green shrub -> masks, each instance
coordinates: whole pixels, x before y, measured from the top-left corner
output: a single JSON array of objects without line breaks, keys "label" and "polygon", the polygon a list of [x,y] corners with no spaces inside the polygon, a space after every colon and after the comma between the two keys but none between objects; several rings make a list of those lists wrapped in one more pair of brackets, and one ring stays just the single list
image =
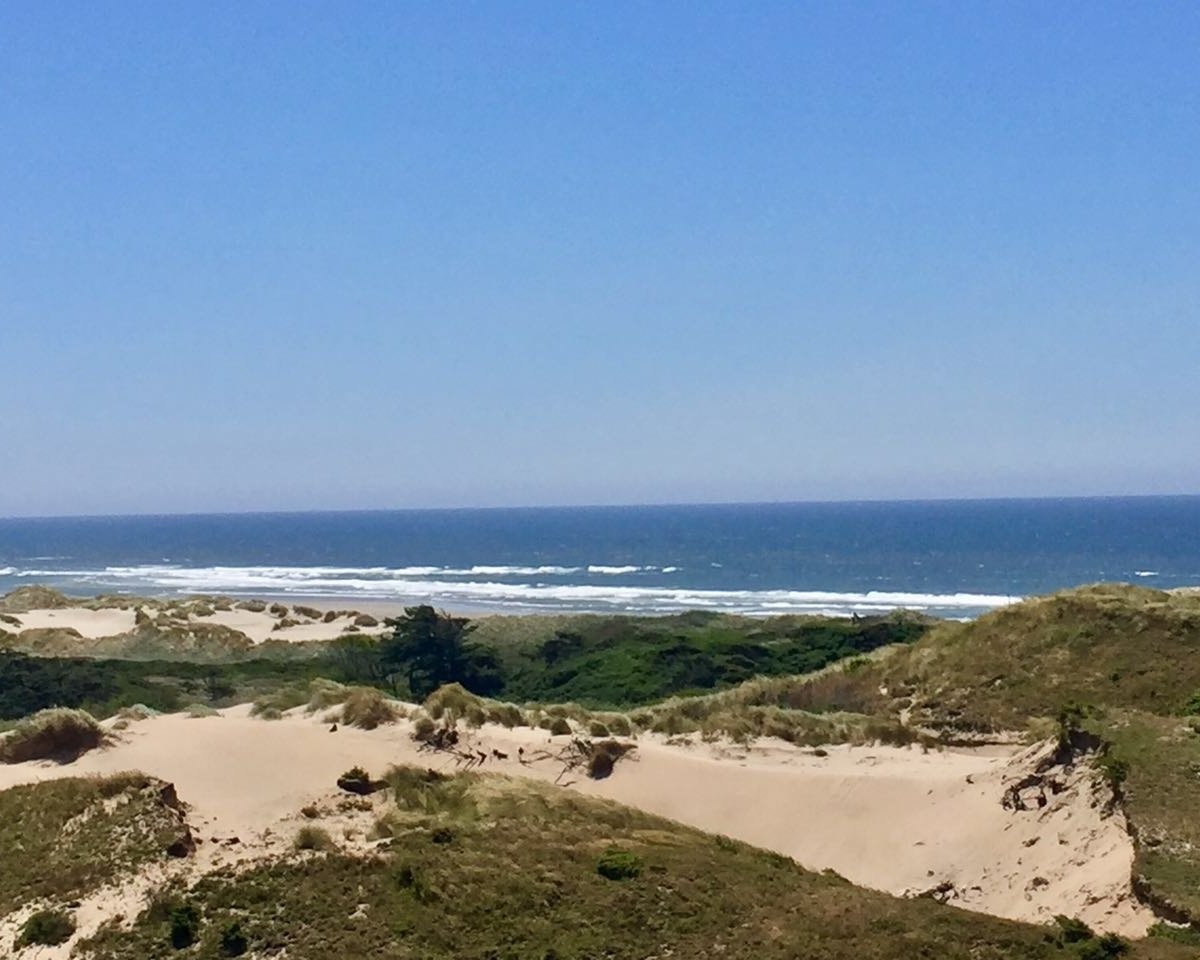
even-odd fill
[{"label": "green shrub", "polygon": [[619,881],[638,877],[642,870],[643,864],[641,858],[632,852],[616,846],[610,846],[599,858],[596,869],[599,874],[607,879]]},{"label": "green shrub", "polygon": [[1200,930],[1192,926],[1176,926],[1159,920],[1151,926],[1148,932],[1148,936],[1167,940],[1194,947],[1200,947]]},{"label": "green shrub", "polygon": [[86,752],[107,743],[108,736],[93,717],[82,709],[52,708],[41,711],[18,723],[14,729],[0,740],[0,763],[17,763],[37,759],[52,759],[64,763],[73,761]]},{"label": "green shrub", "polygon": [[169,935],[172,946],[180,950],[196,942],[201,920],[200,910],[195,905],[188,903],[182,903],[171,907],[168,916],[170,931]]},{"label": "green shrub", "polygon": [[16,949],[34,945],[54,946],[65,942],[71,937],[77,927],[71,916],[60,910],[40,910],[31,915],[22,926],[14,945]]},{"label": "green shrub", "polygon": [[1078,945],[1077,950],[1080,960],[1111,960],[1124,954],[1128,951],[1129,945],[1125,940],[1115,934],[1110,933]]},{"label": "green shrub", "polygon": [[1059,928],[1059,939],[1067,944],[1087,941],[1094,938],[1094,931],[1085,923],[1081,920],[1063,915],[1056,915],[1054,919]]},{"label": "green shrub", "polygon": [[219,716],[218,712],[210,706],[198,703],[194,703],[184,707],[184,711],[190,718],[203,718],[215,716]]},{"label": "green shrub", "polygon": [[552,736],[565,735],[569,735],[573,732],[570,723],[564,718],[560,717],[556,717],[551,720],[548,730]]},{"label": "green shrub", "polygon": [[594,720],[589,723],[589,732],[590,736],[600,738],[610,736],[610,731],[607,725],[598,720]]},{"label": "green shrub", "polygon": [[1121,788],[1129,774],[1129,766],[1128,762],[1115,756],[1110,752],[1106,751],[1097,762],[1097,766],[1105,780],[1114,790]]},{"label": "green shrub", "polygon": [[334,849],[335,845],[330,833],[323,828],[311,825],[304,825],[297,833],[293,843],[294,849],[301,851],[326,851]]},{"label": "green shrub", "polygon": [[233,920],[222,930],[220,942],[221,950],[224,956],[233,957],[240,956],[246,953],[248,949],[248,939],[237,920]]},{"label": "green shrub", "polygon": [[284,712],[307,703],[309,699],[308,691],[295,686],[286,686],[255,700],[249,715],[265,719],[279,719]]}]

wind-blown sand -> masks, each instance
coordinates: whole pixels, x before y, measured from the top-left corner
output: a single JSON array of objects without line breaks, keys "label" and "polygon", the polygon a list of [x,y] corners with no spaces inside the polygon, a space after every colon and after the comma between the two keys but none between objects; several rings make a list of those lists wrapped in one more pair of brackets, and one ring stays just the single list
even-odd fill
[{"label": "wind-blown sand", "polygon": [[[600,796],[789,855],[808,868],[833,869],[855,883],[903,896],[932,891],[957,906],[1017,919],[1046,922],[1059,913],[1079,917],[1097,929],[1142,935],[1154,918],[1129,890],[1133,852],[1121,812],[1110,809],[1093,773],[1082,764],[1069,773],[1056,772],[1058,793],[1047,790],[1045,807],[1036,806],[1037,786],[1025,791],[1028,810],[1008,810],[1001,802],[1007,787],[1032,772],[1047,748],[1029,748],[1006,756],[887,747],[829,747],[825,756],[772,740],[748,749],[728,744],[667,744],[661,737],[643,736],[632,759],[620,762],[611,777],[596,782],[579,775],[565,788]],[[245,705],[202,720],[171,714],[130,724],[113,747],[89,753],[66,767],[38,762],[0,767],[0,788],[48,778],[138,769],[172,782],[191,808],[188,819],[201,844],[196,858],[177,869],[198,871],[287,848],[304,819],[298,811],[307,804],[324,805],[334,818],[319,821],[329,829],[352,832],[343,842],[350,849],[369,847],[366,832],[374,813],[336,815],[336,777],[355,764],[380,774],[391,763],[409,763],[452,771],[453,756],[419,751],[406,722],[368,732],[344,726],[330,733],[329,724],[297,710],[275,722],[251,718]],[[538,730],[487,726],[471,735],[489,757],[482,770],[553,781],[562,768],[552,760],[521,764],[516,756],[566,742]],[[134,884],[107,907],[106,893],[87,909],[89,918],[128,912]],[[490,756],[492,748],[508,754],[507,761]],[[158,875],[138,881],[148,888]]]}]

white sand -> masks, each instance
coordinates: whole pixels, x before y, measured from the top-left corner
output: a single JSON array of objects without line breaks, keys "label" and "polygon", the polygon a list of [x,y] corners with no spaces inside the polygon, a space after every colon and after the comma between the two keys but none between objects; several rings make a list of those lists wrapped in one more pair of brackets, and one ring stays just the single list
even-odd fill
[{"label": "white sand", "polygon": [[[568,788],[604,797],[789,855],[810,869],[832,868],[856,883],[905,896],[950,883],[949,903],[1018,920],[1046,921],[1059,913],[1078,917],[1099,929],[1141,936],[1154,917],[1129,892],[1133,850],[1120,813],[1107,813],[1091,773],[1080,766],[1043,808],[1011,812],[1000,804],[1006,786],[1034,769],[1036,748],[1006,757],[883,747],[833,747],[824,758],[777,741],[750,749],[700,744],[668,745],[659,738],[642,737],[633,760],[622,761],[609,779],[594,782],[580,775]],[[307,803],[334,804],[336,777],[354,764],[378,773],[398,761],[453,770],[451,756],[417,752],[407,722],[369,732],[343,727],[331,734],[326,723],[294,713],[277,722],[251,719],[245,706],[212,718],[158,717],[130,725],[117,746],[90,753],[68,766],[32,763],[0,767],[0,788],[45,778],[138,769],[175,783],[202,847],[189,869],[197,870],[279,849],[305,821],[297,811]],[[550,745],[546,732],[521,728],[511,731],[489,725],[475,735],[480,749],[507,752],[509,760],[488,759],[482,769],[552,781],[561,768],[552,761],[518,764],[517,747],[529,753]],[[346,845],[363,847],[372,813],[338,823],[355,834]]]},{"label": "white sand", "polygon": [[129,632],[135,628],[135,614],[133,610],[111,609],[92,610],[80,607],[66,607],[68,608],[35,610],[15,615],[22,625],[18,628],[8,624],[0,623],[0,629],[14,630],[19,629],[62,628],[72,628],[85,638],[94,639]]},{"label": "white sand", "polygon": [[[216,611],[209,617],[190,616],[189,624],[218,624],[240,631],[256,644],[269,640],[281,640],[289,642],[307,642],[333,639],[343,635],[353,622],[355,613],[341,616],[327,623],[320,619],[313,621],[296,614],[289,605],[288,619],[301,621],[293,626],[275,630],[280,618],[266,611],[256,612],[240,609]],[[11,631],[40,628],[71,628],[87,639],[98,639],[127,633],[135,629],[135,609],[91,609],[80,607],[68,607],[56,609],[40,609],[15,615],[21,626],[0,623],[0,629]],[[379,633],[383,627],[360,627],[359,634]]]}]

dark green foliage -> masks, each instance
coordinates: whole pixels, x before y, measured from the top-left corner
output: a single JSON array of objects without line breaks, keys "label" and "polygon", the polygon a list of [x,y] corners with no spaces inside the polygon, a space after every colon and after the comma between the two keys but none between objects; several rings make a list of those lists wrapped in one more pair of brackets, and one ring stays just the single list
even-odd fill
[{"label": "dark green foliage", "polygon": [[1200,947],[1200,930],[1192,926],[1176,926],[1160,921],[1152,925],[1148,932],[1148,936],[1162,939],[1194,947]]},{"label": "dark green foliage", "polygon": [[71,916],[60,910],[40,910],[31,915],[23,925],[14,945],[18,949],[28,946],[37,945],[51,946],[63,943],[71,937],[77,927]]},{"label": "dark green foliage", "polygon": [[1119,936],[1110,933],[1090,941],[1080,944],[1077,949],[1080,960],[1111,960],[1124,954],[1129,950],[1129,944]]},{"label": "dark green foliage", "polygon": [[626,707],[656,702],[673,695],[704,692],[726,688],[760,675],[773,676],[811,672],[842,658],[860,655],[889,644],[911,642],[927,632],[928,622],[903,613],[882,617],[852,619],[786,617],[759,620],[676,617],[583,617],[569,630],[560,631],[534,648],[505,656],[506,676],[501,696],[514,701],[576,702],[589,707]]},{"label": "dark green foliage", "polygon": [[191,945],[196,941],[201,922],[201,914],[199,908],[191,903],[181,903],[172,906],[169,910],[168,917],[170,942],[173,947],[180,949]]},{"label": "dark green foliage", "polygon": [[175,712],[192,703],[228,703],[254,699],[259,693],[295,683],[304,683],[318,676],[341,679],[338,665],[330,656],[288,660],[274,659],[243,660],[217,664],[204,664],[179,661],[144,661],[79,658],[44,658],[0,650],[0,719],[18,718],[52,706],[81,707],[98,716],[112,715],[122,706],[140,703],[160,712]]},{"label": "dark green foliage", "polygon": [[1116,756],[1109,749],[1098,759],[1097,766],[1110,786],[1115,789],[1120,789],[1128,777],[1130,768],[1128,762]]},{"label": "dark green foliage", "polygon": [[221,951],[224,956],[231,957],[241,956],[247,952],[249,944],[248,938],[243,931],[239,921],[235,920],[227,924],[222,931],[220,942]]},{"label": "dark green foliage", "polygon": [[1093,939],[1095,935],[1093,930],[1085,923],[1077,918],[1068,917],[1064,915],[1056,915],[1055,922],[1059,928],[1059,937],[1061,941],[1068,944],[1082,942]]},{"label": "dark green foliage", "polygon": [[602,876],[611,880],[618,880],[632,879],[640,876],[643,868],[643,863],[640,857],[632,852],[612,845],[602,854],[597,862],[596,871]]},{"label": "dark green foliage", "polygon": [[403,676],[411,695],[421,701],[439,687],[451,683],[459,683],[473,692],[485,696],[497,693],[502,684],[497,659],[492,652],[469,641],[468,637],[473,628],[467,619],[442,613],[427,605],[407,607],[403,616],[389,622],[393,633],[384,637],[379,645],[383,667],[388,674]]},{"label": "dark green foliage", "polygon": [[1056,939],[1059,944],[1072,948],[1075,955],[1080,960],[1111,960],[1128,952],[1129,944],[1120,937],[1112,933],[1099,936],[1086,924],[1078,919],[1059,915],[1054,918],[1059,929]]}]

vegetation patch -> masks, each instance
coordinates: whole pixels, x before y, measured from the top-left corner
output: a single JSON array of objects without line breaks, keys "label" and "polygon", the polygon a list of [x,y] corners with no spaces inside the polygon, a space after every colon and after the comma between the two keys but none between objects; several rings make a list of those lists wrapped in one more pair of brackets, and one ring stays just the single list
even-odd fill
[{"label": "vegetation patch", "polygon": [[16,949],[37,945],[53,946],[66,942],[75,933],[76,925],[71,915],[62,910],[48,909],[35,912],[23,924],[14,944]]},{"label": "vegetation patch", "polygon": [[[410,768],[393,774],[400,795],[393,832],[375,855],[359,858],[337,852],[228,869],[206,876],[183,893],[202,915],[195,956],[222,957],[223,931],[237,921],[256,956],[286,952],[288,960],[325,960],[332,957],[420,958],[428,960],[521,960],[528,958],[643,960],[648,957],[721,957],[725,960],[912,960],[1081,960],[1081,941],[1067,942],[1054,930],[945,907],[929,900],[904,900],[850,885],[839,878],[809,872],[783,857],[713,838],[665,820],[542,784],[484,775],[436,776]],[[127,929],[106,926],[80,950],[96,960],[135,960],[165,956],[166,929],[161,917],[147,910]],[[1180,945],[1155,940],[1130,945],[1127,956],[1141,960],[1191,957]],[[600,862],[619,865],[616,881],[598,871]],[[456,814],[469,800],[470,816]]]},{"label": "vegetation patch", "polygon": [[0,790],[0,850],[4,851],[4,869],[0,871],[0,916],[34,901],[65,902],[77,898],[103,884],[117,880],[143,864],[166,859],[168,848],[179,839],[183,825],[169,784],[140,774],[126,774],[103,779],[65,778]]},{"label": "vegetation patch", "polygon": [[0,739],[0,762],[12,764],[31,760],[50,759],[62,763],[72,762],[87,751],[105,745],[108,735],[92,716],[84,711],[64,708],[42,710],[18,724]]}]

